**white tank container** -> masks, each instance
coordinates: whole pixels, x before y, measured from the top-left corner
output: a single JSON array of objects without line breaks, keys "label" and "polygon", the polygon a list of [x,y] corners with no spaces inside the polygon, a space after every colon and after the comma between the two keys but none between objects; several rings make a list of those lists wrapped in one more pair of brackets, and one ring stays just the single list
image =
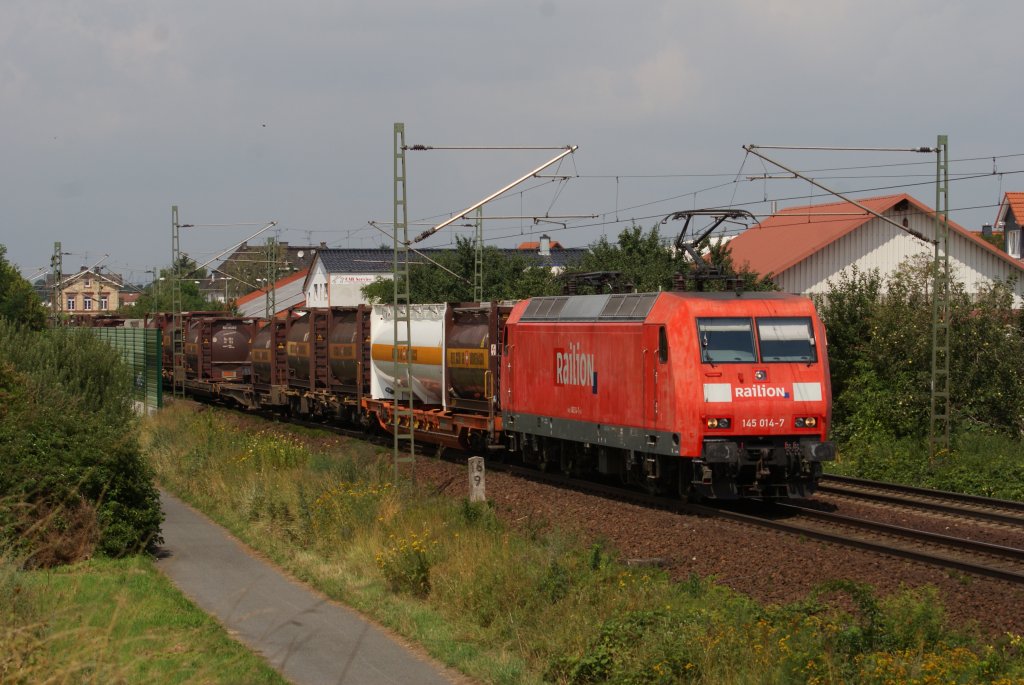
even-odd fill
[{"label": "white tank container", "polygon": [[[443,390],[444,324],[447,304],[434,304],[430,305],[410,305],[410,341],[412,349],[412,389],[415,397],[425,404],[444,406],[445,394]],[[395,388],[405,387],[405,378],[394,378],[394,307],[390,305],[374,305],[372,310],[371,327],[371,394],[374,399],[395,400]],[[399,375],[404,371],[404,364],[399,364]],[[404,336],[404,330],[399,330],[399,337]],[[400,329],[404,329],[404,324],[400,324]]]}]

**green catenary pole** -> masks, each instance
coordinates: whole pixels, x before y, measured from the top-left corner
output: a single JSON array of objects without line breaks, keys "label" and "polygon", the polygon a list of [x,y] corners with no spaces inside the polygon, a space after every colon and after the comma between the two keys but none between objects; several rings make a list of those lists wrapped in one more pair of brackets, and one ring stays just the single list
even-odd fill
[{"label": "green catenary pole", "polygon": [[[399,477],[399,464],[410,463],[410,478],[414,480],[415,456],[412,378],[412,368],[410,272],[406,175],[406,156],[405,129],[403,123],[394,123],[394,171],[393,180],[394,202],[393,247],[393,326],[392,373],[394,390],[393,409],[393,446],[394,478],[397,484]],[[403,451],[402,442],[408,441],[408,452]]]},{"label": "green catenary pole", "polygon": [[950,445],[950,355],[949,351],[950,319],[949,289],[950,283],[948,204],[948,136],[939,134],[937,141],[935,224],[935,242],[933,272],[931,391],[929,442],[931,459],[948,454]]},{"label": "green catenary pole", "polygon": [[60,241],[54,242],[54,250],[51,260],[52,292],[51,298],[52,302],[51,313],[52,311],[52,325],[55,327],[62,325],[63,321],[63,313],[64,307],[62,285],[63,278],[62,267],[62,246]]}]

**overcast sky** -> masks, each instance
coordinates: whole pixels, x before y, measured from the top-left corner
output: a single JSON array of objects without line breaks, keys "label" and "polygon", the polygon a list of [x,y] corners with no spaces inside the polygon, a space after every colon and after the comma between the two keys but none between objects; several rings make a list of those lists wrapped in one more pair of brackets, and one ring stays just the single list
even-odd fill
[{"label": "overcast sky", "polygon": [[[369,248],[391,241],[367,222],[392,220],[393,123],[405,122],[407,144],[490,146],[580,146],[571,158],[544,173],[575,176],[569,182],[535,178],[484,210],[487,216],[599,215],[558,224],[519,219],[484,221],[487,243],[505,247],[546,234],[568,246],[585,246],[636,221],[646,228],[677,209],[735,205],[763,215],[775,199],[780,207],[827,199],[805,182],[746,178],[779,169],[745,154],[743,144],[899,148],[935,145],[937,133],[949,134],[950,176],[982,175],[950,183],[952,219],[972,229],[994,219],[1002,191],[1024,190],[1022,61],[1014,29],[1024,24],[1024,3],[1008,0],[751,0],[610,2],[606,0],[433,1],[3,0],[0,4],[0,242],[27,277],[49,264],[54,241],[62,241],[65,272],[98,261],[140,283],[150,279],[145,271],[171,262],[171,205],[178,205],[181,223],[207,225],[182,231],[181,248],[200,263],[274,219],[283,242]],[[558,151],[446,151],[408,152],[409,218],[425,223],[461,210],[554,156]],[[931,207],[935,202],[935,154],[764,151],[767,155],[860,198],[906,191]],[[445,246],[465,227],[443,230],[421,246]]]}]

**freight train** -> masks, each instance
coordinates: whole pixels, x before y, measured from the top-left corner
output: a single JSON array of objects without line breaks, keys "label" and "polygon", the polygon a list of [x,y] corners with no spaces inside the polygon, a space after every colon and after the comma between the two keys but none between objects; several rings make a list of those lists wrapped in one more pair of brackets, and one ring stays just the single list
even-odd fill
[{"label": "freight train", "polygon": [[[435,304],[409,306],[409,341],[396,325],[392,305],[294,309],[268,322],[209,313],[157,316],[147,324],[164,329],[165,375],[194,395],[217,398],[251,409],[266,409],[384,431],[413,429],[417,441],[575,474],[596,475],[679,497],[724,499],[806,497],[813,493],[825,462],[836,457],[829,438],[831,394],[825,332],[809,298],[773,292],[664,292],[540,297],[513,303]],[[184,331],[180,359],[175,360],[175,331]]]}]

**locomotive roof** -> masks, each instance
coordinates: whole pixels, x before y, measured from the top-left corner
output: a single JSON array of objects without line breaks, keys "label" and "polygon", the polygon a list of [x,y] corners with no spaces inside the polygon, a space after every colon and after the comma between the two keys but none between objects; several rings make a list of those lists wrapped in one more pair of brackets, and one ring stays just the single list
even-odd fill
[{"label": "locomotive roof", "polygon": [[749,292],[731,292],[680,292],[625,294],[612,294],[536,297],[531,299],[519,320],[523,322],[560,321],[572,321],[617,322],[645,321],[659,296],[666,295],[699,300],[781,300],[806,299],[789,293],[763,291]]}]

